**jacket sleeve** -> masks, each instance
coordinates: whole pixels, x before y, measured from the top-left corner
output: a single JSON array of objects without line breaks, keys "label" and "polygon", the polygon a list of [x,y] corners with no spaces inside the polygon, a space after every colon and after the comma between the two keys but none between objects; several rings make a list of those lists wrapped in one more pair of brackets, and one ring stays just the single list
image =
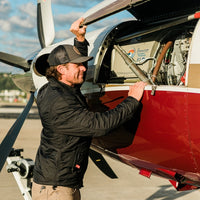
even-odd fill
[{"label": "jacket sleeve", "polygon": [[75,37],[74,39],[74,46],[76,46],[78,50],[79,50],[82,55],[87,56],[88,54],[88,46],[89,44],[87,40],[85,38],[85,41],[83,42],[78,41]]},{"label": "jacket sleeve", "polygon": [[53,120],[56,125],[52,125],[62,134],[66,134],[76,136],[89,136],[96,137],[105,135],[109,133],[112,129],[116,128],[126,121],[133,117],[141,103],[137,101],[137,100],[131,97],[127,97],[126,99],[115,108],[111,110],[102,113],[98,112],[93,112],[89,111],[79,103],[75,99],[74,103],[71,98],[70,102],[67,106],[62,103],[56,105],[55,115],[59,116],[59,121]]},{"label": "jacket sleeve", "polygon": [[[74,39],[74,46],[76,46],[80,53],[85,56],[88,56],[88,46],[89,44],[87,40],[85,38],[85,41],[83,42],[78,41],[75,37]],[[88,64],[89,63],[85,62],[82,64],[87,68],[88,68]]]}]

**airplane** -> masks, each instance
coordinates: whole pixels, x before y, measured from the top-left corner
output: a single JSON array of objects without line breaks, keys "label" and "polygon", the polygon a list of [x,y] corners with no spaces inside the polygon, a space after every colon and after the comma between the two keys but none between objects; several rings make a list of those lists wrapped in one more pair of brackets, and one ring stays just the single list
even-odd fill
[{"label": "airplane", "polygon": [[[81,91],[86,97],[91,110],[102,112],[113,108],[127,97],[129,86],[141,80],[147,82],[142,100],[142,107],[131,120],[114,130],[109,135],[93,139],[90,157],[98,165],[98,157],[105,154],[138,170],[140,174],[148,178],[154,175],[170,180],[171,184],[179,191],[198,189],[200,185],[200,141],[198,117],[200,113],[200,20],[200,2],[196,0],[170,0],[166,1],[154,0],[105,0],[91,9],[82,16],[86,19],[83,25],[89,25],[123,10],[128,10],[133,16],[133,20],[127,20],[87,33],[86,37],[90,43],[89,50],[89,55],[95,58],[88,62],[88,69],[85,83],[81,86]],[[47,58],[52,49],[61,44],[72,44],[72,38],[53,44],[55,33],[50,0],[38,0],[37,13],[38,33],[41,49],[26,59],[6,53],[0,51],[0,61],[18,68],[20,72],[12,76],[15,83],[19,88],[31,93],[30,100],[22,113],[1,143],[0,150],[0,168],[1,170],[9,154],[34,100],[37,96],[37,92],[47,81],[44,75]],[[108,175],[115,179],[116,176],[104,161],[103,166],[110,170]],[[103,170],[100,163],[99,168]]]}]

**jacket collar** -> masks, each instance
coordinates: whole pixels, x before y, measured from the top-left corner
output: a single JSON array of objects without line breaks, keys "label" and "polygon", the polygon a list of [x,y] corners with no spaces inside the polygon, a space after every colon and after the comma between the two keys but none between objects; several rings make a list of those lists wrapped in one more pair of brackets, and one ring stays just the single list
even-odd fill
[{"label": "jacket collar", "polygon": [[78,100],[79,100],[81,104],[87,107],[89,106],[87,104],[85,98],[82,94],[80,90],[81,85],[77,85],[74,87],[72,87],[64,83],[59,81],[53,77],[52,77],[48,79],[50,86],[58,89],[63,91],[64,93],[67,90],[68,91],[74,95],[75,95]]},{"label": "jacket collar", "polygon": [[58,80],[53,77],[49,78],[48,79],[49,83],[51,87],[55,87],[57,88],[70,90],[71,92],[76,93],[80,91],[80,85],[78,85],[74,87],[72,87]]}]

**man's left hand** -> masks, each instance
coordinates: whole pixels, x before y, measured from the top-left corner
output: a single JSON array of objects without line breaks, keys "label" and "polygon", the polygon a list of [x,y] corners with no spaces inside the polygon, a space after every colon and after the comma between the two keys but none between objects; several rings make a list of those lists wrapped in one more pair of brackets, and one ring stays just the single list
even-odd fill
[{"label": "man's left hand", "polygon": [[84,23],[84,18],[80,18],[74,22],[71,26],[70,31],[74,34],[75,34],[78,41],[83,42],[84,42],[85,38],[86,30],[87,26],[82,26],[83,21]]}]

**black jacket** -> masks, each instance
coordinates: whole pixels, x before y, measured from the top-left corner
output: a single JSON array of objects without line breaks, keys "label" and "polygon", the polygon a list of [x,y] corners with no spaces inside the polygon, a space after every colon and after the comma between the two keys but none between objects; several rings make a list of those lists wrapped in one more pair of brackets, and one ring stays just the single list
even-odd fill
[{"label": "black jacket", "polygon": [[79,188],[83,186],[82,183],[83,177],[87,167],[88,161],[88,155],[92,137],[96,137],[106,135],[112,129],[117,127],[132,117],[140,104],[136,99],[129,97],[126,99],[114,109],[102,113],[89,111],[85,99],[81,93],[79,88],[73,88],[53,78],[50,78],[48,83],[40,89],[37,98],[37,103],[43,127],[41,135],[41,142],[36,157],[34,171],[34,182],[40,184],[58,186],[65,186],[75,188]]}]

